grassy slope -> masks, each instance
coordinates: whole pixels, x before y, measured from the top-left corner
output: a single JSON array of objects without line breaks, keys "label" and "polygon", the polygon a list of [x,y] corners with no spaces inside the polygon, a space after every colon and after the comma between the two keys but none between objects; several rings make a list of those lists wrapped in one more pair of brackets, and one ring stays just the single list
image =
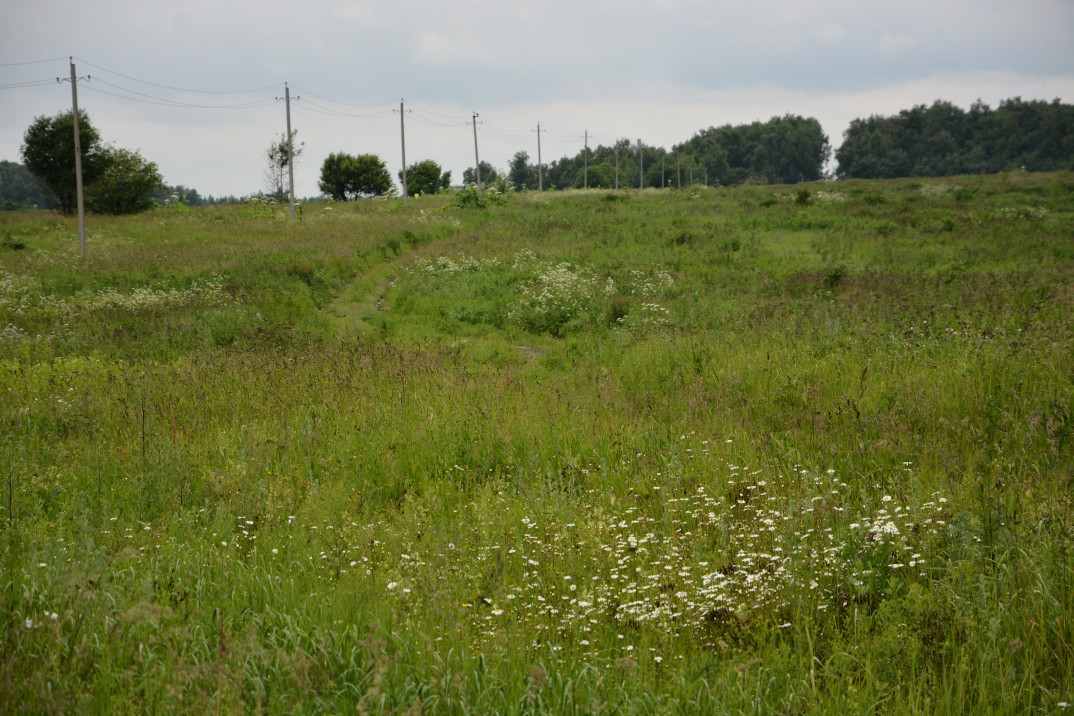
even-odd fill
[{"label": "grassy slope", "polygon": [[0,217],[6,249],[0,255],[0,404],[5,462],[0,700],[18,710],[180,709],[523,711],[1021,711],[1071,701],[1071,457],[1074,180],[1068,175],[1006,175],[931,182],[853,182],[795,187],[750,187],[672,192],[531,194],[485,211],[452,209],[436,196],[406,208],[385,204],[309,206],[297,225],[261,209],[162,210],[130,219],[93,219],[87,262],[75,254],[71,223],[31,213]]}]

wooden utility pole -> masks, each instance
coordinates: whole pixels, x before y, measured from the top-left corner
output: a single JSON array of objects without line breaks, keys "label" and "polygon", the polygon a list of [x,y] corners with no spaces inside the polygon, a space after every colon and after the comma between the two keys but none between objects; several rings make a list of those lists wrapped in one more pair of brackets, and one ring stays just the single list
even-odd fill
[{"label": "wooden utility pole", "polygon": [[401,144],[402,146],[402,171],[401,175],[402,179],[403,203],[405,206],[408,200],[407,169],[405,154],[405,137],[404,114],[404,104],[401,98],[399,111],[400,115]]},{"label": "wooden utility pole", "polygon": [[75,64],[73,62],[73,57],[69,57],[70,63],[70,80],[72,91],[73,122],[77,205],[80,249],[82,257],[86,257],[86,243],[85,214],[80,139],[80,132],[79,113],[77,97],[77,80]]},{"label": "wooden utility pole", "polygon": [[639,158],[639,189],[644,189],[644,161],[643,152],[644,146],[640,138],[637,143],[637,147]]},{"label": "wooden utility pole", "polygon": [[619,161],[618,142],[615,147],[615,189],[618,190],[619,188]]},{"label": "wooden utility pole", "polygon": [[476,130],[478,113],[475,111],[473,114],[474,148],[475,150],[475,172],[478,196],[482,196],[480,172],[480,163],[479,159],[477,135]]},{"label": "wooden utility pole", "polygon": [[291,221],[295,220],[295,205],[294,192],[293,169],[293,139],[291,127],[290,104],[289,85],[285,81],[285,95],[286,117],[288,164],[289,200]]},{"label": "wooden utility pole", "polygon": [[665,157],[662,153],[661,158],[661,188],[666,188],[665,169]]},{"label": "wooden utility pole", "polygon": [[539,192],[543,192],[543,182],[542,163],[541,154],[540,131],[540,124],[538,121],[537,126],[537,137],[538,159]]},{"label": "wooden utility pole", "polygon": [[588,187],[587,172],[588,174],[588,132],[589,131],[585,130],[584,141],[584,188],[587,189]]},{"label": "wooden utility pole", "polygon": [[677,188],[681,190],[681,157],[677,156]]}]

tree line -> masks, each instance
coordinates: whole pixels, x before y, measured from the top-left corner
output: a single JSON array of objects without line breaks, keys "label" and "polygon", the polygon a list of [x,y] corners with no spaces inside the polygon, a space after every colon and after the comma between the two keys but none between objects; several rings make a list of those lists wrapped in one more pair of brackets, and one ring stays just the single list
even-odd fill
[{"label": "tree line", "polygon": [[844,142],[836,153],[838,178],[887,178],[989,173],[1022,169],[1029,171],[1054,171],[1074,169],[1074,105],[1040,101],[1024,101],[1017,97],[1003,102],[995,110],[978,100],[967,112],[947,101],[937,101],[930,106],[919,105],[892,116],[877,116],[854,120],[844,134]]},{"label": "tree line", "polygon": [[[709,127],[669,150],[621,139],[611,145],[588,148],[537,167],[526,150],[516,152],[503,172],[481,161],[480,182],[503,191],[531,189],[675,187],[692,184],[793,183],[824,179],[831,148],[818,120],[789,114],[763,122]],[[1010,170],[1049,171],[1074,169],[1074,105],[1014,99],[1005,100],[994,110],[978,100],[967,112],[947,101],[917,106],[894,115],[852,120],[835,155],[837,178],[888,178],[1000,172]],[[182,203],[191,205],[238,202],[237,197],[202,197],[194,188],[165,185],[155,165],[136,152],[104,143],[84,112],[80,112],[80,138],[87,209],[100,213],[130,213],[163,204]],[[21,164],[0,161],[0,209],[44,207],[72,213],[75,207],[73,116],[69,111],[53,117],[37,117],[25,133]],[[396,187],[384,162],[376,154],[331,153],[322,164],[319,190],[338,201],[393,193]],[[288,161],[302,156],[303,146],[292,133],[290,153],[286,136],[274,138],[266,153],[266,195],[284,202]],[[407,166],[405,187],[410,195],[435,193],[451,187],[451,174],[430,158]],[[463,171],[463,183],[477,183],[477,174],[473,166]],[[398,172],[399,186],[404,186],[403,171]]]}]

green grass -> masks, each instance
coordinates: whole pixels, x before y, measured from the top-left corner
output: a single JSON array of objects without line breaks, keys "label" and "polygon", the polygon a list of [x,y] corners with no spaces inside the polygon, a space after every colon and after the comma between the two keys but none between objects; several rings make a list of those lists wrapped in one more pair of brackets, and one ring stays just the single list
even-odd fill
[{"label": "green grass", "polygon": [[79,257],[74,223],[42,213],[0,214],[0,559],[0,701],[8,712],[315,711],[482,713],[1058,712],[1074,699],[1071,613],[1074,462],[1074,176],[1012,174],[939,180],[519,195],[487,208],[460,208],[446,198],[306,206],[298,223],[264,206],[163,209],[132,218],[90,217],[88,258]]}]

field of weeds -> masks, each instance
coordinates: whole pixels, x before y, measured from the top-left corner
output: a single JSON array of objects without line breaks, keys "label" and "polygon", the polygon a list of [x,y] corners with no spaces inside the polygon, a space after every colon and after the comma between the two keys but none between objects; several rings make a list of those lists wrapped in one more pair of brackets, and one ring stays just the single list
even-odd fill
[{"label": "field of weeds", "polygon": [[90,217],[87,257],[80,257],[75,222],[39,212],[0,214],[0,707],[3,712],[728,713],[1058,713],[1074,701],[1074,175],[1020,174],[935,180],[511,195],[484,208],[444,197],[304,206],[296,223],[271,206],[169,207],[131,218]]}]

